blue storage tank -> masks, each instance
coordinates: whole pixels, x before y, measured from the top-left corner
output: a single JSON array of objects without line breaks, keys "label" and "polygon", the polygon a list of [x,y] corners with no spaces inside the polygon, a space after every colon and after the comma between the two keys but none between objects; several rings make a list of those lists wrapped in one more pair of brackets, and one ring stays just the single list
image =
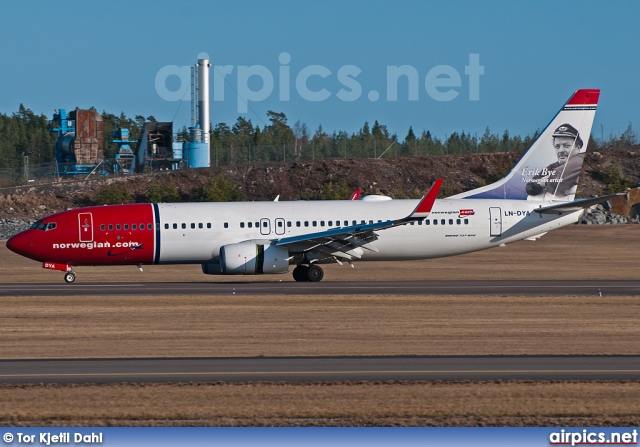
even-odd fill
[{"label": "blue storage tank", "polygon": [[185,144],[184,151],[184,159],[188,160],[188,164],[189,168],[194,168],[209,167],[209,146],[207,143],[199,142],[189,142]]}]

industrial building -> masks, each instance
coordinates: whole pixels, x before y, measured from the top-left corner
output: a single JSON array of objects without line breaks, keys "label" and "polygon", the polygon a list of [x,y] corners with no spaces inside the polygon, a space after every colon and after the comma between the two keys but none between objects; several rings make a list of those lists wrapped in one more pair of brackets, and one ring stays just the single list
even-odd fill
[{"label": "industrial building", "polygon": [[[111,142],[118,144],[118,151],[115,155],[113,171],[121,173],[143,172],[147,170],[174,170],[186,167],[193,168],[210,167],[210,133],[209,68],[211,64],[209,59],[200,59],[192,68],[191,97],[191,125],[188,130],[188,141],[175,141],[172,122],[144,122],[139,140],[131,140],[129,129],[122,128],[113,131]],[[65,109],[59,109],[54,112],[51,132],[57,133],[58,137],[55,147],[55,154],[58,174],[63,175],[89,174],[100,169],[101,173],[107,174],[104,164],[104,123],[101,115],[94,110],[83,110],[77,109],[67,113]]]}]

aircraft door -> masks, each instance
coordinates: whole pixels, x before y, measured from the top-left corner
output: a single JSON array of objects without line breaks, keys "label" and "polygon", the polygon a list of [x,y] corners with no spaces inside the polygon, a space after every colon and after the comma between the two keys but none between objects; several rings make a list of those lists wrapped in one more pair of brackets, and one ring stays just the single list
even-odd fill
[{"label": "aircraft door", "polygon": [[285,220],[282,218],[276,218],[274,224],[275,222],[275,232],[277,235],[281,235],[285,234],[285,228],[286,228],[285,224]]},{"label": "aircraft door", "polygon": [[271,229],[270,220],[267,218],[263,218],[261,219],[260,220],[260,231],[262,235],[268,235],[271,233]]},{"label": "aircraft door", "polygon": [[78,214],[79,228],[79,242],[93,242],[93,226],[92,213],[88,212]]},{"label": "aircraft door", "polygon": [[490,236],[501,236],[502,232],[501,208],[497,207],[489,207],[490,215]]}]

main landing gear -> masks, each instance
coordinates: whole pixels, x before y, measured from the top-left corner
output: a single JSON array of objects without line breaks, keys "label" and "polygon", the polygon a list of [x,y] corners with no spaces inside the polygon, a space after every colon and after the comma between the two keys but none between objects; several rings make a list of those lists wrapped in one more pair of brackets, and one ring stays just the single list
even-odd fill
[{"label": "main landing gear", "polygon": [[298,265],[293,271],[293,277],[295,281],[300,282],[318,282],[322,280],[324,275],[323,269],[317,265],[313,264],[309,266],[303,265]]}]

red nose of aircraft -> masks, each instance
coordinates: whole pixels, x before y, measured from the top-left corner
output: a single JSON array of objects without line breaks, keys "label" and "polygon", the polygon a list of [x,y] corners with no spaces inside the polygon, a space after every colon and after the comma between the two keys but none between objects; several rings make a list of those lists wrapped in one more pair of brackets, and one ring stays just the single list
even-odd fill
[{"label": "red nose of aircraft", "polygon": [[28,230],[11,237],[6,243],[7,248],[12,251],[20,255],[33,259],[37,259],[37,252],[36,254],[37,247],[34,246],[33,236],[29,233],[32,231]]}]

